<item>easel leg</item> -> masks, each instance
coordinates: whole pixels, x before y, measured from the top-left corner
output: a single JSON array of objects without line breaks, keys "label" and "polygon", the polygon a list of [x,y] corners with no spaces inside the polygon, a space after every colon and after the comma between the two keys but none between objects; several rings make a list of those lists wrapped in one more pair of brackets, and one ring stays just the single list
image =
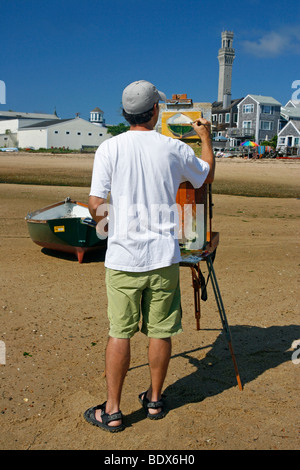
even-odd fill
[{"label": "easel leg", "polygon": [[201,315],[200,304],[200,291],[201,285],[199,279],[199,265],[197,265],[197,269],[195,266],[191,267],[194,292],[194,300],[195,312],[196,326],[196,330],[200,330],[200,319]]},{"label": "easel leg", "polygon": [[243,390],[243,388],[238,370],[237,364],[232,344],[230,331],[226,316],[224,307],[221,296],[216,277],[212,261],[209,256],[206,261],[212,284],[217,304],[224,332],[225,332],[228,342],[229,349],[231,354],[236,375],[237,382],[240,390]]}]

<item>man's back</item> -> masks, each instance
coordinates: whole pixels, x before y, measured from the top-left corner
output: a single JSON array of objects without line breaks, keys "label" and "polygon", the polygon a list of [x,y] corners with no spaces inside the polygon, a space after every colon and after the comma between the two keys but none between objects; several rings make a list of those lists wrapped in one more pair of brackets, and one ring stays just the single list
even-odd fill
[{"label": "man's back", "polygon": [[115,269],[133,271],[146,271],[180,262],[180,251],[176,236],[176,225],[178,217],[176,206],[176,196],[179,185],[183,181],[189,181],[196,187],[200,187],[206,178],[209,168],[208,164],[197,159],[189,146],[177,140],[166,137],[154,131],[136,131],[132,130],[106,141],[101,145],[96,153],[91,193],[105,198],[110,190],[109,239],[108,250],[106,258],[106,266]]}]

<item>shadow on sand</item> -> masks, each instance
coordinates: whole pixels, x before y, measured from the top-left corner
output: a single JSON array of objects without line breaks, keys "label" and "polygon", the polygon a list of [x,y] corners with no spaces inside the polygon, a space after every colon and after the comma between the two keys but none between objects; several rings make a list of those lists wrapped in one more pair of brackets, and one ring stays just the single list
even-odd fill
[{"label": "shadow on sand", "polygon": [[[198,403],[209,397],[220,394],[226,390],[237,386],[234,368],[225,334],[221,332],[203,359],[203,352],[208,346],[198,348],[180,353],[172,357],[171,361],[176,357],[182,357],[195,367],[194,372],[178,380],[164,390],[164,393],[167,397],[167,406],[169,410],[175,409],[190,403]],[[230,326],[230,328],[234,350],[243,387],[265,372],[291,360],[292,353],[290,349],[293,341],[300,338],[300,325],[274,326],[266,328],[244,325]],[[126,417],[126,421],[130,424],[145,419],[145,415],[141,409]],[[197,359],[197,352],[201,352],[201,359]]]},{"label": "shadow on sand", "polygon": [[[44,255],[46,255],[50,257],[61,259],[72,262],[78,263],[78,260],[75,254],[59,251],[47,248],[42,248],[41,251]],[[86,253],[84,256],[83,263],[85,264],[97,262],[104,262],[105,258],[106,249],[104,248],[102,249],[101,249]]]}]

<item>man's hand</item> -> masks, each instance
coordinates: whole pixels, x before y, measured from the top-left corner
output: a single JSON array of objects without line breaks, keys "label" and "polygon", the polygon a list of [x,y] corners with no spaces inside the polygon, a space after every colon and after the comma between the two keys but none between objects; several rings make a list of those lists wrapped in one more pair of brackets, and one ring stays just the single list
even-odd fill
[{"label": "man's hand", "polygon": [[202,152],[201,159],[207,162],[210,166],[210,170],[208,175],[204,183],[212,183],[214,179],[215,167],[215,159],[212,147],[211,138],[211,123],[203,118],[199,118],[191,124],[196,133],[200,137],[202,144]]},{"label": "man's hand", "polygon": [[211,139],[211,123],[205,119],[201,117],[196,120],[197,121],[192,122],[192,126],[195,131],[200,138],[202,142],[206,141]]}]

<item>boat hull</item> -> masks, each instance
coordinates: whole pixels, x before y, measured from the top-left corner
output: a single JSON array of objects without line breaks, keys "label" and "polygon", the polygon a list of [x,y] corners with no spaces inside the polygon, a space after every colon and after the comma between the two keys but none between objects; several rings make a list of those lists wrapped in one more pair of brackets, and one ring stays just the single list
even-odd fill
[{"label": "boat hull", "polygon": [[[56,204],[40,210],[28,215],[26,218],[29,235],[34,243],[45,248],[57,251],[75,254],[80,264],[82,263],[85,253],[97,250],[106,249],[107,245],[107,240],[98,238],[96,231],[95,224],[87,223],[85,215],[88,215],[88,206],[68,199],[60,203]],[[47,214],[58,215],[60,210],[67,213],[67,208],[63,207],[63,204],[67,204],[74,209],[74,207],[80,205],[80,216],[77,217],[73,215],[69,217],[65,214],[60,217],[46,218]],[[43,216],[45,213],[45,219]]]}]

